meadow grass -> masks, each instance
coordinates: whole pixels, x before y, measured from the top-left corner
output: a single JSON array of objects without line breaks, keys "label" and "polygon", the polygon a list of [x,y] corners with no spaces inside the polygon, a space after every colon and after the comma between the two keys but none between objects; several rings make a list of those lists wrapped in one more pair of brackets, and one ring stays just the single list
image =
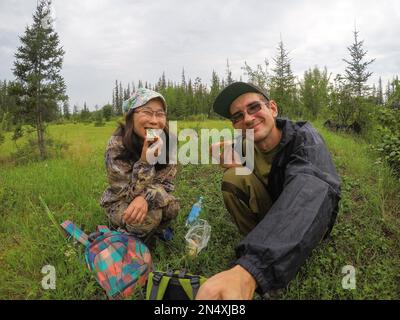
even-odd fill
[{"label": "meadow grass", "polygon": [[[107,141],[117,125],[113,120],[102,127],[95,127],[91,124],[66,124],[49,126],[48,131],[51,136],[70,143],[70,147],[62,158],[19,166],[8,164],[8,156],[16,149],[8,133],[5,143],[0,146],[0,159],[3,163],[0,172],[0,262],[2,269],[0,276],[0,299],[105,299],[105,295],[85,265],[82,247],[65,238],[45,210],[47,205],[57,225],[68,218],[88,232],[93,231],[98,224],[107,224],[105,213],[98,203],[107,183],[104,162],[104,153]],[[325,139],[343,181],[341,202],[337,222],[330,237],[322,242],[286,289],[279,295],[280,299],[400,299],[400,218],[400,185],[386,165],[376,164],[375,155],[364,141],[347,135],[329,132],[318,122],[313,123]],[[225,269],[234,257],[234,247],[240,241],[240,237],[224,206],[220,191],[220,183],[223,171],[216,165],[190,165],[179,165],[175,193],[181,202],[181,211],[173,223],[174,239],[167,243],[158,241],[152,255],[157,270],[185,268],[191,272],[210,276]],[[186,258],[184,237],[187,230],[184,224],[188,211],[200,195],[206,199],[201,217],[209,222],[213,229],[208,246],[194,259]],[[179,121],[178,128],[229,128],[228,121]],[[44,265],[53,265],[56,269],[56,290],[44,290],[41,285],[42,275],[41,270]],[[347,264],[356,268],[356,290],[346,290],[342,289],[342,269]]]}]

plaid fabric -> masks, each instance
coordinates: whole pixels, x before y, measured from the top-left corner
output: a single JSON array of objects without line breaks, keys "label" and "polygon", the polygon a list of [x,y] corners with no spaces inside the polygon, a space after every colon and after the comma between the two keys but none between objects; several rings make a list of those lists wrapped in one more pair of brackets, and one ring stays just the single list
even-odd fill
[{"label": "plaid fabric", "polygon": [[90,244],[89,240],[88,239],[88,235],[86,234],[80,229],[74,225],[71,221],[67,220],[61,224],[62,228],[66,231],[75,239],[81,243],[86,247]]},{"label": "plaid fabric", "polygon": [[[130,235],[116,231],[111,231],[105,226],[98,226],[96,236],[91,243],[87,239],[88,244],[85,251],[85,258],[88,268],[95,272],[97,281],[106,292],[107,296],[111,299],[118,299],[130,296],[134,291],[137,285],[141,287],[145,285],[149,274],[152,270],[152,259],[148,248],[139,240]],[[61,225],[68,231],[77,229],[71,227],[69,222]],[[88,239],[93,239],[91,234]]]}]

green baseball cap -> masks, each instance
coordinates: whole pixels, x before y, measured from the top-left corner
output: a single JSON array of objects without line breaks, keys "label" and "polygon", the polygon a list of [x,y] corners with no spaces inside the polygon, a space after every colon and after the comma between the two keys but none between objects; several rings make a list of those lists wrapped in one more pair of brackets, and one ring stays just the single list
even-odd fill
[{"label": "green baseball cap", "polygon": [[216,98],[213,105],[213,110],[218,114],[226,118],[230,118],[231,116],[229,109],[233,101],[238,97],[243,94],[253,92],[262,94],[268,101],[269,98],[266,91],[251,83],[239,82],[234,82],[223,89]]}]

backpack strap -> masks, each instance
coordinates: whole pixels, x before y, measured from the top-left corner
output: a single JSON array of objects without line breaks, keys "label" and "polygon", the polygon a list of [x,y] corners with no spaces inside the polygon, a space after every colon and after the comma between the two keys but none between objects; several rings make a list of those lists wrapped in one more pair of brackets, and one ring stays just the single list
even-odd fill
[{"label": "backpack strap", "polygon": [[147,284],[151,286],[151,289],[148,300],[162,300],[169,283],[171,277],[163,273],[155,272],[149,278],[149,283],[150,281],[152,282]]},{"label": "backpack strap", "polygon": [[97,227],[97,231],[103,233],[110,232],[110,228],[109,230],[108,226],[102,225],[98,225]]},{"label": "backpack strap", "polygon": [[101,236],[106,233],[111,232],[111,231],[107,226],[103,225],[98,225],[96,228],[96,232],[94,232],[88,235],[88,241],[91,243],[96,240],[97,237]]},{"label": "backpack strap", "polygon": [[89,245],[90,243],[88,239],[88,235],[85,233],[70,221],[68,220],[67,220],[62,223],[61,222],[61,227],[70,235],[75,239],[85,246],[85,247]]},{"label": "backpack strap", "polygon": [[191,300],[194,300],[200,287],[201,283],[201,281],[200,276],[196,275],[191,275],[187,274],[186,277],[179,277],[179,281],[188,298]]},{"label": "backpack strap", "polygon": [[190,281],[192,288],[192,300],[194,300],[200,287],[200,277],[196,276],[195,276],[191,278]]}]

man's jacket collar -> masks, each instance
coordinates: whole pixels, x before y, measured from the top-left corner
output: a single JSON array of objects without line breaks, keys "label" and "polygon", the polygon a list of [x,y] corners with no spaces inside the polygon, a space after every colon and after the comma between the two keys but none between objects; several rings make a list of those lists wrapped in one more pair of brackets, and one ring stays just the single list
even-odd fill
[{"label": "man's jacket collar", "polygon": [[280,143],[280,149],[290,142],[296,134],[297,129],[305,123],[306,122],[302,122],[296,123],[286,118],[276,118],[276,124],[277,128],[281,130],[282,134],[281,140]]}]

